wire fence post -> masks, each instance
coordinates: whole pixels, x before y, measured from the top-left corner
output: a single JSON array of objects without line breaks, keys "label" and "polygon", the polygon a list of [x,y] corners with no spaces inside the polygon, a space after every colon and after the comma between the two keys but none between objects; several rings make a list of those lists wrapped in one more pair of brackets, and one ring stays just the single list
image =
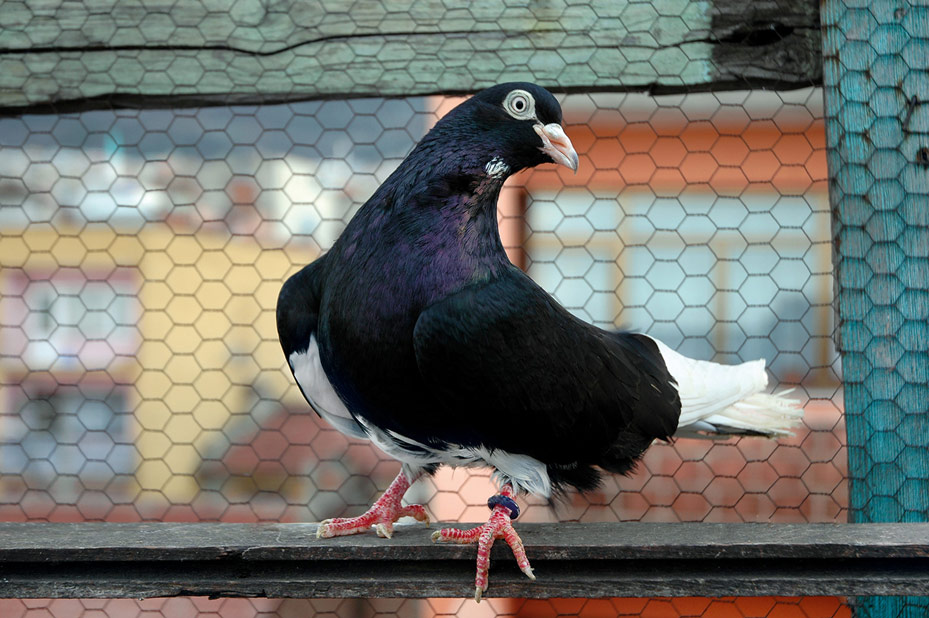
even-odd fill
[{"label": "wire fence post", "polygon": [[[834,237],[839,341],[844,375],[850,487],[849,517],[852,522],[912,522],[929,520],[929,326],[929,73],[929,7],[916,2],[827,0],[822,3],[823,46],[827,149]],[[862,597],[857,600],[858,617],[889,618],[927,615],[928,597]]]}]

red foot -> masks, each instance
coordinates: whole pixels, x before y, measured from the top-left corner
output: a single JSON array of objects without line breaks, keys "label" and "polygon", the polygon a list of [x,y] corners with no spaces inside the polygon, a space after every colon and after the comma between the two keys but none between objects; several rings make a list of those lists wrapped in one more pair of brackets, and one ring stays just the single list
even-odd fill
[{"label": "red foot", "polygon": [[411,516],[420,521],[429,524],[429,518],[422,505],[402,505],[401,500],[404,494],[411,484],[402,470],[384,494],[377,500],[367,512],[360,516],[352,518],[341,518],[327,519],[320,523],[317,529],[317,538],[325,538],[362,533],[370,529],[373,524],[379,537],[391,538],[393,533],[393,523],[403,516]]},{"label": "red foot", "polygon": [[[488,587],[489,554],[491,547],[496,539],[503,538],[511,548],[521,570],[532,580],[536,579],[530,565],[522,542],[511,523],[510,511],[505,505],[497,504],[486,524],[469,530],[446,528],[433,533],[432,538],[433,542],[449,542],[461,544],[478,543],[477,568],[475,582],[475,601],[480,602],[482,594]],[[504,484],[499,494],[512,499],[515,493],[510,486]]]}]

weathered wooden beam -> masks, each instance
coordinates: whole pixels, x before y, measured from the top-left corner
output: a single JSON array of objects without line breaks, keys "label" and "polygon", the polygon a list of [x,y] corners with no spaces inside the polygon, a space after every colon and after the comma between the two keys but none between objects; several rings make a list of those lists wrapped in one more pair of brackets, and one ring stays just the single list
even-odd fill
[{"label": "weathered wooden beam", "polygon": [[[314,524],[5,524],[0,524],[0,598],[207,596],[328,597],[467,597],[473,592],[474,547],[431,544],[428,530],[420,526],[401,526],[390,541],[372,535],[316,540]],[[493,548],[490,595],[514,597],[699,596],[914,594],[929,591],[929,524],[866,525],[672,524],[623,523],[619,524],[526,524],[518,526],[539,580],[530,583],[518,570],[508,549],[500,542]]]},{"label": "weathered wooden beam", "polygon": [[560,91],[629,90],[671,92],[765,86],[791,88],[821,82],[819,15],[816,0],[655,0],[648,2],[597,0],[577,6],[559,2],[531,3],[419,1],[354,2],[349,9],[315,0],[241,0],[231,4],[194,0],[145,0],[113,3],[6,0],[0,13],[0,114],[116,106],[167,106],[284,101],[328,97],[397,96],[471,92],[501,81],[531,80]]},{"label": "weathered wooden beam", "polygon": [[[929,522],[929,414],[926,403],[929,389],[929,222],[929,7],[925,3],[901,4],[891,0],[873,0],[864,6],[848,0],[823,0],[822,13],[825,69],[824,90],[830,198],[833,216],[838,346],[842,356],[848,442],[849,518],[855,522]],[[856,615],[860,618],[928,615],[929,596],[902,599],[858,598]]]}]

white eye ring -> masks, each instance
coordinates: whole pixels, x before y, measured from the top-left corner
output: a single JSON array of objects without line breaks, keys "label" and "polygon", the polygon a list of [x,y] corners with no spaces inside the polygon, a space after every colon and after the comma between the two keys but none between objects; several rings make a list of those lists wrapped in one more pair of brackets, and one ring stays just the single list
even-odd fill
[{"label": "white eye ring", "polygon": [[516,89],[507,94],[503,104],[504,108],[508,114],[517,119],[532,119],[536,117],[535,112],[535,102],[533,96],[527,91],[520,89]]}]

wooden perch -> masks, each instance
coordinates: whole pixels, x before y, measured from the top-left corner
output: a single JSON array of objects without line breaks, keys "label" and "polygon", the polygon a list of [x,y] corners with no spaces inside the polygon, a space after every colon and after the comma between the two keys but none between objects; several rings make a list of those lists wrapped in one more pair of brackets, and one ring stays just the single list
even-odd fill
[{"label": "wooden perch", "polygon": [[[469,597],[473,592],[475,547],[431,544],[429,530],[421,526],[399,526],[392,541],[369,535],[316,540],[314,524],[36,524],[0,523],[0,598],[130,598],[175,596],[324,597]],[[547,597],[825,595],[914,595],[929,592],[929,524],[754,524],[568,523],[517,525],[539,580],[530,583],[519,571],[504,543],[494,545],[489,596],[542,598]]]},{"label": "wooden perch", "polygon": [[594,0],[588,4],[566,6],[557,1],[506,6],[501,2],[459,3],[430,0],[353,3],[347,11],[327,11],[319,0],[246,0],[218,5],[200,0],[143,0],[131,3],[117,2],[100,9],[96,3],[12,3],[0,12],[0,114],[130,105],[143,107],[291,101],[312,98],[416,95],[472,92],[501,81],[530,80],[559,91],[625,90],[667,92],[758,87],[789,88],[821,83],[822,69],[818,3],[813,0],[714,0],[706,3],[687,0]]}]

